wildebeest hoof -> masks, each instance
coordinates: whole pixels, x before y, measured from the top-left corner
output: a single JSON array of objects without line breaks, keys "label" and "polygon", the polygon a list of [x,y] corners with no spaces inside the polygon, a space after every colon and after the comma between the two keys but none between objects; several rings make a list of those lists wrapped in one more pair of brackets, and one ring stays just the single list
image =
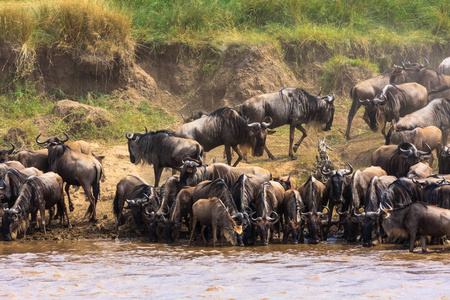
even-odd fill
[{"label": "wildebeest hoof", "polygon": [[89,220],[89,222],[96,223],[98,222],[98,219],[93,217],[92,216]]},{"label": "wildebeest hoof", "polygon": [[70,204],[69,207],[70,212],[73,212],[74,211],[74,207],[73,204]]},{"label": "wildebeest hoof", "polygon": [[298,149],[299,145],[295,145],[293,148],[294,153],[296,153]]},{"label": "wildebeest hoof", "polygon": [[295,156],[290,156],[291,160],[297,160],[297,157]]}]

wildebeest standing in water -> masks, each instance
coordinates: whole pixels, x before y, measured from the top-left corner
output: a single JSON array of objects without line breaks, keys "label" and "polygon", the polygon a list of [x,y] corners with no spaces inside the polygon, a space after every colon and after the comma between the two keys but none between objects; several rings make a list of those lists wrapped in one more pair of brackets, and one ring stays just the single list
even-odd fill
[{"label": "wildebeest standing in water", "polygon": [[[19,191],[19,196],[12,207],[8,208],[6,202],[3,207],[4,213],[2,217],[3,240],[13,240],[19,231],[23,231],[25,233],[28,226],[29,213],[32,215],[32,221],[37,221],[37,212],[40,212],[40,226],[46,235],[45,210],[57,205],[61,223],[66,216],[68,222],[68,226],[71,227],[66,207],[64,202],[63,187],[63,179],[57,174],[52,172],[48,172],[38,176],[31,176],[25,180]],[[51,225],[51,217],[50,215],[48,225]]]},{"label": "wildebeest standing in water", "polygon": [[[335,96],[316,97],[311,95],[303,89],[297,88],[284,88],[278,92],[260,95],[249,99],[239,106],[240,113],[251,120],[260,122],[268,118],[272,118],[272,122],[269,128],[274,128],[288,124],[290,125],[289,156],[294,159],[293,152],[296,152],[302,141],[307,136],[306,131],[302,124],[323,126],[321,125],[326,124],[324,130],[330,130],[332,125],[334,114],[334,104]],[[300,140],[293,146],[295,129],[297,128],[303,134]],[[275,159],[266,146],[265,149],[271,159]]]},{"label": "wildebeest standing in water", "polygon": [[214,247],[217,240],[217,227],[220,227],[220,237],[224,236],[233,246],[238,245],[243,247],[242,236],[242,226],[236,225],[234,220],[234,216],[230,216],[225,206],[220,199],[215,197],[208,199],[201,199],[192,205],[192,210],[193,218],[191,235],[189,243],[190,244],[194,235],[197,222],[201,225],[201,232],[204,242],[207,243],[203,233],[206,226],[211,226],[213,234],[213,243]]},{"label": "wildebeest standing in water", "polygon": [[153,164],[155,177],[155,182],[154,186],[158,188],[158,186],[163,169],[166,167],[178,169],[183,165],[183,160],[187,158],[193,159],[201,164],[201,157],[203,154],[203,149],[198,142],[190,139],[181,138],[177,137],[172,133],[164,130],[155,132],[146,130],[146,133],[126,133],[126,137],[128,141],[128,148],[130,156],[130,162],[134,164],[143,163]]},{"label": "wildebeest standing in water", "polygon": [[102,176],[102,165],[97,159],[92,156],[73,151],[67,146],[63,144],[69,140],[69,136],[65,133],[66,139],[62,140],[57,137],[53,138],[48,138],[43,142],[39,142],[40,133],[36,138],[36,142],[40,145],[46,145],[48,150],[48,158],[50,170],[60,175],[66,184],[65,189],[69,202],[69,207],[72,212],[73,206],[70,196],[69,191],[71,185],[80,186],[82,187],[90,203],[90,205],[85,216],[89,217],[89,221],[97,222],[96,211],[96,205],[100,191],[100,180]]},{"label": "wildebeest standing in water", "polygon": [[450,210],[441,208],[424,203],[418,202],[420,203],[413,203],[405,207],[395,209],[383,207],[382,212],[382,225],[388,236],[409,238],[409,251],[413,252],[417,238],[420,238],[421,242],[422,252],[427,252],[426,245],[427,236],[437,237],[450,236]]},{"label": "wildebeest standing in water", "polygon": [[386,137],[385,127],[386,129],[386,122],[390,122],[393,121],[398,122],[400,117],[402,117],[419,109],[427,105],[427,92],[426,88],[419,84],[415,83],[405,83],[400,85],[390,84],[386,85],[376,97],[372,99],[359,100],[362,105],[364,105],[370,121],[369,125],[372,131],[377,131],[379,126],[378,121],[378,114],[383,114],[384,124],[382,130],[382,134]]},{"label": "wildebeest standing in water", "polygon": [[283,242],[287,242],[289,235],[292,235],[292,244],[297,244],[299,240],[302,244],[304,242],[303,231],[303,223],[301,219],[300,215],[305,207],[301,198],[300,193],[296,190],[290,189],[285,192],[284,197],[282,202],[279,206],[279,212],[283,217]]},{"label": "wildebeest standing in water", "polygon": [[217,110],[206,116],[182,125],[175,130],[175,135],[181,137],[196,140],[203,148],[207,152],[219,146],[224,145],[227,158],[227,163],[231,166],[231,148],[239,155],[233,166],[236,166],[243,157],[241,150],[236,146],[252,149],[253,156],[262,156],[265,145],[267,133],[267,127],[271,125],[271,122],[268,123],[259,121],[250,123],[250,124],[233,109],[225,107]]}]

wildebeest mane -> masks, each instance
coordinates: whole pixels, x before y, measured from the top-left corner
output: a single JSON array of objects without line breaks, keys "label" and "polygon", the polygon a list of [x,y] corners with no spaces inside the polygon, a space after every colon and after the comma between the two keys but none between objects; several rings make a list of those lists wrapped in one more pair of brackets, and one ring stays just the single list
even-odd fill
[{"label": "wildebeest mane", "polygon": [[20,187],[25,180],[25,179],[29,176],[20,172],[16,169],[10,169],[2,176],[2,180],[3,180],[9,185],[10,191],[10,195],[13,197],[7,201],[12,204],[17,198],[19,191]]},{"label": "wildebeest mane", "polygon": [[269,216],[268,206],[267,199],[267,195],[266,188],[269,184],[268,182],[264,182],[261,186],[259,191],[258,196],[256,203],[257,215],[259,217],[265,217]]}]

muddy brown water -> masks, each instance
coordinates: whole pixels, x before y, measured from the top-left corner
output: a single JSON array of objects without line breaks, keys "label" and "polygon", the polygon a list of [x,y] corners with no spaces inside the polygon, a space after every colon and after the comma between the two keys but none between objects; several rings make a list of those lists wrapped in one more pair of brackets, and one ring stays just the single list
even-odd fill
[{"label": "muddy brown water", "polygon": [[266,247],[210,247],[188,246],[185,242],[174,245],[144,243],[139,241],[91,241],[44,242],[0,242],[0,297],[18,299],[31,298],[85,298],[94,299],[115,297],[165,299],[191,298],[226,299],[262,299],[301,298],[328,299],[331,295],[335,299],[358,299],[370,297],[381,298],[447,299],[450,295],[450,247],[430,247],[431,253],[426,254],[410,253],[400,245],[382,245],[368,249],[355,245],[342,244],[338,241],[331,241],[315,245],[291,245],[273,244]]}]

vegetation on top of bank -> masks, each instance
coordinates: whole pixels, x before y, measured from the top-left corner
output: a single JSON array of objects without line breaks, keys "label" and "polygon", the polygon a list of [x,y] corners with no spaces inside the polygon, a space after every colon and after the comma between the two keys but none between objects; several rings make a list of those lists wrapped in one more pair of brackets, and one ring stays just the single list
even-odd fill
[{"label": "vegetation on top of bank", "polygon": [[[229,38],[233,42],[245,42],[249,35],[268,35],[275,39],[282,33],[287,33],[291,31],[317,34],[308,36],[314,39],[327,38],[330,27],[335,29],[335,33],[345,34],[346,38],[357,37],[371,39],[373,32],[378,32],[377,36],[387,34],[393,34],[399,37],[418,38],[423,41],[436,39],[445,44],[450,32],[450,5],[448,0],[377,0],[371,1],[337,0],[228,0],[221,1],[187,0],[158,1],[148,0],[110,0],[122,7],[128,8],[133,16],[133,29],[136,38],[146,43],[161,44],[173,41],[200,43],[227,43]],[[305,29],[314,27],[314,32]]]}]

